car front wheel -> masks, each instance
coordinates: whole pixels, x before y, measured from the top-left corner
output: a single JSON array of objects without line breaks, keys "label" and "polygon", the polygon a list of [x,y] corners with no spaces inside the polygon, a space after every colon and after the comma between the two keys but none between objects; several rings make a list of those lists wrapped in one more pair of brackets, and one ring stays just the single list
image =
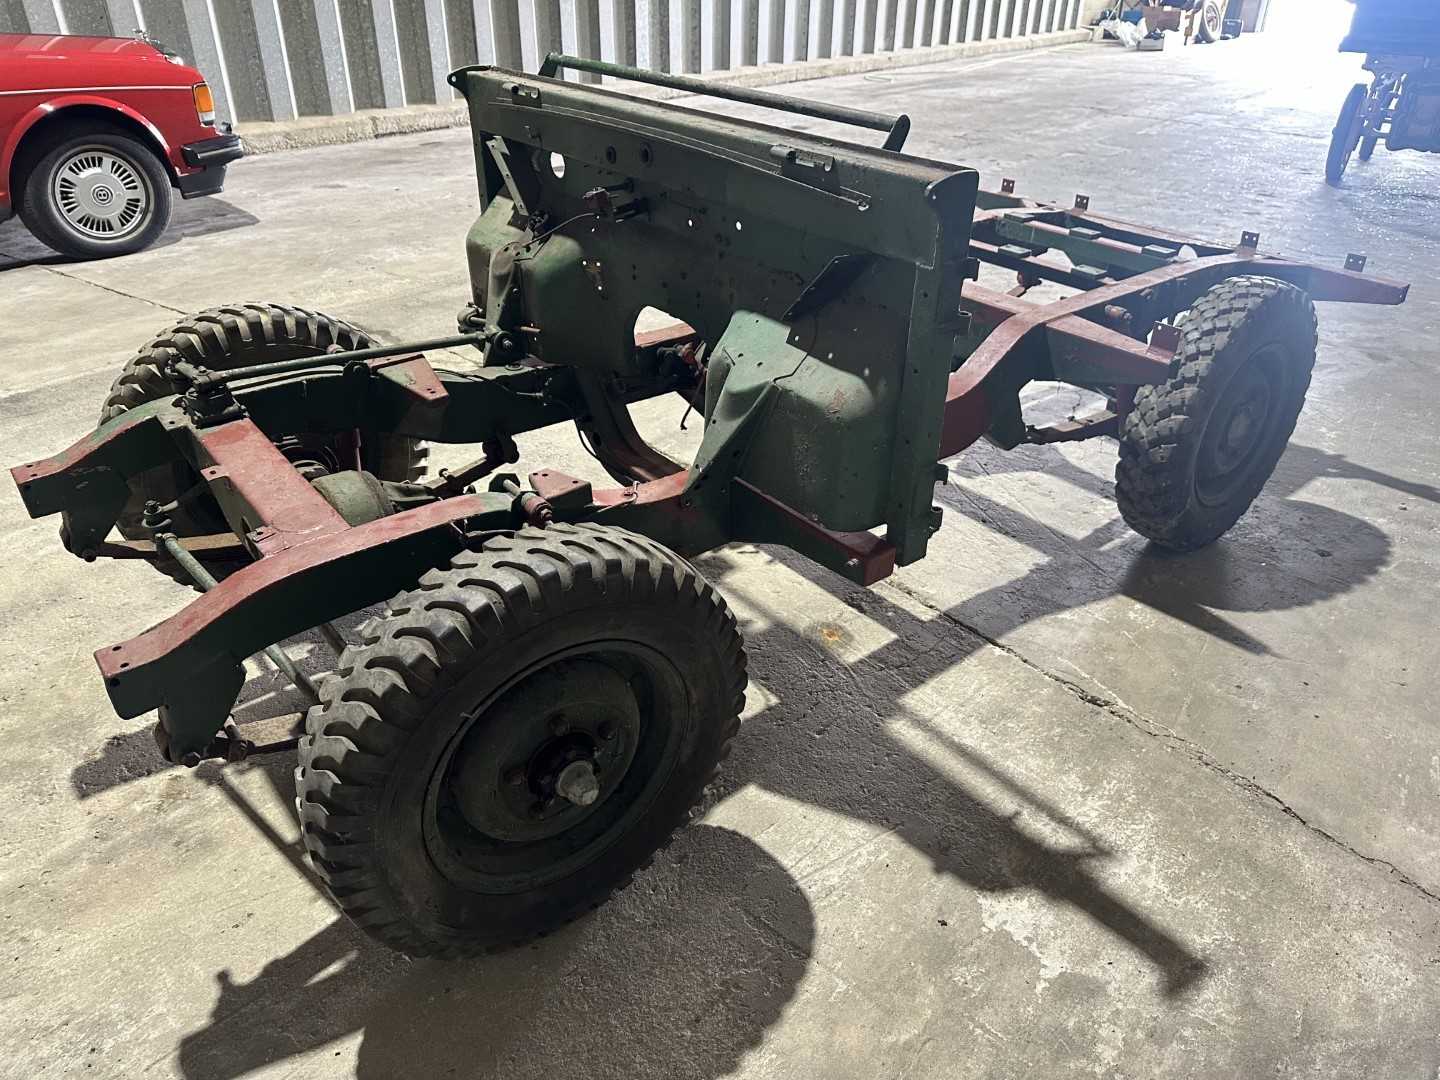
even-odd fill
[{"label": "car front wheel", "polygon": [[162,163],[148,147],[128,135],[106,130],[62,134],[44,149],[27,172],[19,211],[28,228],[46,245],[62,253],[81,258],[104,258],[138,251],[152,244],[168,226],[172,202],[170,179]]}]

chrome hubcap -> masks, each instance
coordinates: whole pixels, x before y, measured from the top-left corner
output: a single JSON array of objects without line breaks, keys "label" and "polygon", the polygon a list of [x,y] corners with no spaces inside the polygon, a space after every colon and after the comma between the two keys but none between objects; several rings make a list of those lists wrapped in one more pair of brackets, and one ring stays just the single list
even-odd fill
[{"label": "chrome hubcap", "polygon": [[99,147],[86,147],[78,150],[60,163],[55,171],[52,182],[52,194],[55,205],[71,229],[90,239],[108,241],[123,239],[144,228],[151,218],[152,196],[147,179],[134,164],[110,150]]}]

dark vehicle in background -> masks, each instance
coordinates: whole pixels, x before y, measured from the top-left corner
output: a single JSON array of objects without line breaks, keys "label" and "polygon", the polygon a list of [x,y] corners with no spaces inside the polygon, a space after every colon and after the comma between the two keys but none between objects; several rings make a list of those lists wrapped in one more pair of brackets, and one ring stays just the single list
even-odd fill
[{"label": "dark vehicle in background", "polygon": [[1352,0],[1356,5],[1350,32],[1339,47],[1342,52],[1367,53],[1364,69],[1374,75],[1371,84],[1356,83],[1347,95],[1332,133],[1326,164],[1326,182],[1339,186],[1353,156],[1367,162],[1382,140],[1387,149],[1440,152],[1440,4],[1433,0]]},{"label": "dark vehicle in background", "polygon": [[227,165],[244,154],[238,137],[216,121],[212,94],[201,73],[150,40],[135,38],[0,34],[0,222],[17,213],[38,239],[59,252],[81,258],[103,258],[137,251],[155,242],[170,222],[173,187],[186,199],[222,191]]}]

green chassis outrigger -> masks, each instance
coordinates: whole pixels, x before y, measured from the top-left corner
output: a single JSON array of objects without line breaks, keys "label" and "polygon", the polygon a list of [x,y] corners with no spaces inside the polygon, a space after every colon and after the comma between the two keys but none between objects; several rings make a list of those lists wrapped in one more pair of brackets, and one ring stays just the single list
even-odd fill
[{"label": "green chassis outrigger", "polygon": [[[941,517],[931,498],[944,460],[984,436],[1001,447],[1111,435],[1121,443],[1116,495],[1127,521],[1154,541],[1180,550],[1213,541],[1243,514],[1279,460],[1303,401],[1316,346],[1313,300],[1403,303],[1406,287],[1364,276],[1358,255],[1341,272],[1258,254],[1256,235],[1226,249],[1068,209],[978,190],[977,172],[900,153],[909,120],[552,54],[538,76],[477,66],[451,75],[469,103],[483,209],[466,242],[474,297],[455,337],[383,348],[328,316],[265,304],[216,309],[176,325],[127,368],[97,430],[59,455],[12,470],[31,516],[62,513],[64,545],[79,557],[142,557],[205,592],[174,617],[95,654],[116,712],[127,719],[158,708],[157,738],[167,759],[188,764],[299,744],[298,801],[306,846],[339,903],[376,937],[410,953],[466,954],[527,939],[596,905],[654,853],[691,808],[735,734],[745,686],[743,647],[724,602],[684,558],[736,540],[784,545],[864,586],[923,556]],[[881,149],[650,102],[556,77],[561,67],[679,88],[886,132]],[[264,649],[315,702],[302,733],[231,721],[246,658]],[[617,484],[607,490],[549,470],[510,476],[515,434],[570,421]],[[688,467],[653,450],[630,423],[629,402],[678,392],[704,417],[703,443]],[[1086,420],[1038,428],[1025,424],[1018,392],[1032,380],[1056,380],[1103,392],[1110,408]],[[336,673],[312,685],[274,644],[318,625],[342,652]],[[469,466],[423,481],[413,467],[420,442],[478,443],[484,454]],[[481,349],[483,366],[466,375],[431,368],[423,349],[465,343]],[[347,645],[327,621],[388,599],[390,610]],[[670,331],[635,336],[636,317],[649,305],[685,320]],[[1014,270],[1019,284],[1007,294],[978,286],[980,262]],[[1043,306],[1022,299],[1041,280],[1077,290]]]}]

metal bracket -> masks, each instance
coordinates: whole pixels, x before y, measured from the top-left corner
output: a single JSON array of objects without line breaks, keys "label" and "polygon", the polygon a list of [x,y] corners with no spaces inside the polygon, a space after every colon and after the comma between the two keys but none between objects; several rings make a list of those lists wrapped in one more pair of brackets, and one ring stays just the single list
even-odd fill
[{"label": "metal bracket", "polygon": [[1003,178],[1001,184],[1001,192],[1004,194],[1014,194],[1016,187],[1016,180],[1009,178]]},{"label": "metal bracket", "polygon": [[1243,233],[1237,250],[1253,252],[1259,248],[1260,233],[1247,231]]},{"label": "metal bracket", "polygon": [[1365,254],[1352,253],[1347,255],[1345,262],[1345,269],[1352,272],[1363,273],[1366,267],[1368,259]]},{"label": "metal bracket", "polygon": [[1180,328],[1173,324],[1162,322],[1156,322],[1150,336],[1150,343],[1153,348],[1162,349],[1173,355],[1179,349],[1182,333]]},{"label": "metal bracket", "polygon": [[1082,194],[1076,194],[1074,204],[1074,209],[1081,211],[1088,211],[1090,204],[1090,196]]},{"label": "metal bracket", "polygon": [[787,323],[792,323],[800,317],[822,308],[856,281],[875,259],[872,254],[849,254],[835,257],[825,267],[791,304],[781,319]]},{"label": "metal bracket", "polygon": [[503,138],[493,137],[485,140],[485,145],[502,177],[514,205],[516,218],[527,219],[537,210],[540,185],[528,161],[518,156],[512,157],[509,146]]}]

